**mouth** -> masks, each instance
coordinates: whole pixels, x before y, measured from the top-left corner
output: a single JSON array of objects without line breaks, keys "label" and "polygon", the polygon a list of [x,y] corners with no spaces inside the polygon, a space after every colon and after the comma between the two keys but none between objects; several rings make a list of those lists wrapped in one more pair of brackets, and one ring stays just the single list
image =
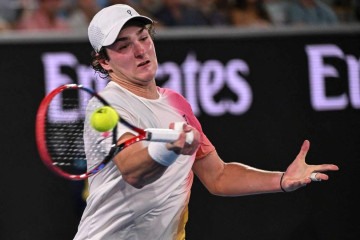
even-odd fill
[{"label": "mouth", "polygon": [[143,62],[142,61],[139,65],[138,63],[138,67],[141,67],[146,65],[150,63],[150,61],[148,60]]}]

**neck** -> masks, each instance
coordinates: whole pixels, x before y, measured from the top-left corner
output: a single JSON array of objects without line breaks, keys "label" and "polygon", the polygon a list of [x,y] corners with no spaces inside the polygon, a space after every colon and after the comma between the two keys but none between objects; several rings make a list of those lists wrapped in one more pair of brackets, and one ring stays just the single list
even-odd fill
[{"label": "neck", "polygon": [[119,78],[117,76],[111,75],[111,80],[136,95],[147,99],[157,99],[159,98],[159,94],[157,90],[157,86],[156,85],[155,80],[148,82],[145,85],[136,83]]}]

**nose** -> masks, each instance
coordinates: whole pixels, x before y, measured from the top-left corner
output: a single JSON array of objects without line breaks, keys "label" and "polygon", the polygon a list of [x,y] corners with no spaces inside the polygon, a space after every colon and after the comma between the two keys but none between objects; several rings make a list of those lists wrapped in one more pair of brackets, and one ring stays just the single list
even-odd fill
[{"label": "nose", "polygon": [[135,41],[134,48],[134,53],[135,57],[143,57],[145,52],[145,50],[142,44],[140,43],[142,42],[137,41],[136,43]]}]

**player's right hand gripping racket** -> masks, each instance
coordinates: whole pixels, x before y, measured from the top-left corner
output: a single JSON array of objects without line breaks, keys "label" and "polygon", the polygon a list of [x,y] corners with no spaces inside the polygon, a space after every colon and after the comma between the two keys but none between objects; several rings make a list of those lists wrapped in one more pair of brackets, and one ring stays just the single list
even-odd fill
[{"label": "player's right hand gripping racket", "polygon": [[[117,143],[117,125],[108,132],[102,133],[91,131],[87,131],[87,139],[94,138],[92,142],[96,142],[101,134],[107,134],[111,140],[111,144],[103,144],[99,141],[99,147],[93,146],[87,149],[85,155],[84,133],[85,129],[91,127],[90,124],[84,122],[87,109],[92,109],[88,105],[91,98],[93,97],[97,99],[97,107],[106,106],[110,106],[108,102],[93,90],[77,84],[67,84],[59,87],[50,92],[41,102],[36,115],[36,141],[38,150],[42,161],[49,169],[58,175],[67,179],[74,180],[81,180],[85,179],[101,170],[118,153],[125,148],[136,142],[143,141],[172,142],[178,139],[180,133],[178,130],[168,129],[159,129],[155,128],[143,129],[137,127],[131,124],[119,116],[119,122],[126,126],[138,134],[137,136],[131,138],[120,144]],[[99,151],[102,151],[102,156],[105,156],[102,160],[93,166],[89,167],[86,160],[92,155],[99,155]],[[187,142],[191,143],[193,134],[187,134]],[[176,129],[183,128],[178,123]]]}]

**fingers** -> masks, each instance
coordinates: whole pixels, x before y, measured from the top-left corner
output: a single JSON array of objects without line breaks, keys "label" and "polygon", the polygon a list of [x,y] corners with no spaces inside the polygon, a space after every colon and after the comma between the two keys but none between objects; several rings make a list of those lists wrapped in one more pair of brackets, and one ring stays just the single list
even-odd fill
[{"label": "fingers", "polygon": [[167,147],[168,149],[173,151],[178,154],[182,154],[183,149],[185,145],[186,137],[184,132],[182,132],[179,136],[179,137],[176,141],[169,143],[167,143]]},{"label": "fingers", "polygon": [[303,143],[302,147],[302,151],[303,151],[307,153],[310,147],[310,143],[309,140],[305,140]]},{"label": "fingers", "polygon": [[312,172],[314,173],[311,173],[310,177],[311,181],[322,181],[323,179],[319,177],[318,179],[317,175],[319,174],[320,176],[320,174],[316,172]]},{"label": "fingers", "polygon": [[315,172],[311,173],[309,177],[310,181],[309,183],[312,182],[316,182],[325,181],[329,179],[329,176],[326,174],[318,172]]},{"label": "fingers", "polygon": [[200,133],[194,128],[189,125],[184,125],[185,140],[186,138],[185,144],[183,149],[182,154],[189,155],[191,155],[196,152],[200,142]]},{"label": "fingers", "polygon": [[172,129],[182,132],[181,131],[187,132],[187,133],[192,131],[193,129],[194,128],[184,122],[176,122],[174,123],[175,122],[171,123],[169,127]]},{"label": "fingers", "polygon": [[316,165],[315,168],[317,170],[312,171],[312,172],[309,177],[311,180],[312,181],[319,181],[328,180],[329,178],[330,177],[326,174],[321,172],[328,171],[335,171],[339,170],[339,167],[333,164],[323,164],[321,165]]},{"label": "fingers", "polygon": [[298,155],[299,158],[300,156],[300,158],[305,160],[305,159],[310,147],[310,142],[307,140],[305,140],[302,145],[300,151]]},{"label": "fingers", "polygon": [[339,170],[339,167],[337,165],[331,164],[322,164],[318,165],[312,165],[312,169],[313,168],[312,172],[318,172],[331,171],[335,171]]},{"label": "fingers", "polygon": [[177,122],[175,123],[171,123],[169,126],[170,128],[178,131],[181,132],[179,137],[178,140],[170,144],[169,145],[169,149],[171,149],[176,152],[180,154],[187,155],[192,155],[197,149],[199,145],[200,140],[200,134],[196,129],[189,125],[184,122]]},{"label": "fingers", "polygon": [[310,148],[310,142],[307,140],[305,140],[302,145],[300,150],[296,158],[289,166],[284,176],[283,184],[282,186],[288,191],[293,191],[300,187],[303,187],[313,182],[325,181],[329,179],[329,176],[323,172],[331,171],[335,171],[339,170],[339,166],[332,164],[328,164],[310,165],[306,163],[305,159],[308,152]]}]

